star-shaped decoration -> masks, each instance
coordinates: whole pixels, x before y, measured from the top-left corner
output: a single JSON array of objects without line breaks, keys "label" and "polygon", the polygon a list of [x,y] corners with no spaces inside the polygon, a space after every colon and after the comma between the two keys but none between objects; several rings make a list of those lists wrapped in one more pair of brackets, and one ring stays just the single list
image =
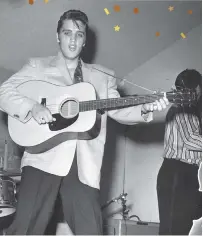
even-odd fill
[{"label": "star-shaped decoration", "polygon": [[117,24],[114,28],[114,29],[117,33],[120,29],[120,26],[118,25]]},{"label": "star-shaped decoration", "polygon": [[192,15],[191,14],[194,12],[192,10],[188,10],[188,14]]},{"label": "star-shaped decoration", "polygon": [[138,14],[139,12],[139,8],[134,8],[133,10],[134,14]]},{"label": "star-shaped decoration", "polygon": [[160,32],[157,31],[155,34],[157,38],[158,37],[160,36]]},{"label": "star-shaped decoration", "polygon": [[115,5],[114,7],[114,11],[117,12],[121,11],[120,10],[120,6],[119,5]]},{"label": "star-shaped decoration", "polygon": [[169,6],[168,9],[170,12],[174,10],[174,6]]}]

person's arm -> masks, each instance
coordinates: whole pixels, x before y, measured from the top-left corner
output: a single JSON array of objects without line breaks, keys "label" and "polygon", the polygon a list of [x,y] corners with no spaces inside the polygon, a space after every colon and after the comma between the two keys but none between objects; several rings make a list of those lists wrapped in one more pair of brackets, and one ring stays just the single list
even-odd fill
[{"label": "person's arm", "polygon": [[[152,119],[153,121],[153,112],[146,112],[142,114],[142,109],[143,111],[145,110],[141,108],[144,106],[142,105],[138,105],[133,107],[123,108],[121,109],[108,111],[108,116],[109,116],[113,119],[122,124],[131,125],[133,125],[140,122],[150,122]],[[116,80],[114,77],[110,76],[108,78],[108,98],[119,98],[120,96],[119,92],[117,90]]]},{"label": "person's arm", "polygon": [[188,150],[199,151],[203,150],[202,149],[202,138],[200,134],[199,133],[199,125],[198,118],[194,115],[186,113],[177,113],[175,116],[175,122],[176,120],[177,127],[179,130],[182,138]]},{"label": "person's arm", "polygon": [[0,109],[5,112],[9,115],[15,118],[20,120],[21,122],[25,122],[31,117],[30,112],[35,104],[37,102],[23,95],[18,92],[17,87],[21,84],[30,80],[33,80],[37,78],[37,66],[35,61],[34,60],[30,60],[21,70],[12,76],[7,80],[0,86]]}]

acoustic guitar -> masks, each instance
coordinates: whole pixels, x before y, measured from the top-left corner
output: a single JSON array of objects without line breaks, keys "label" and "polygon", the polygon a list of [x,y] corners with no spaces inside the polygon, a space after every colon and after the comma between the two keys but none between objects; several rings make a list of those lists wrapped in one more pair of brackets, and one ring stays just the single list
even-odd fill
[{"label": "acoustic guitar", "polygon": [[[48,124],[39,125],[33,118],[29,119],[26,123],[23,123],[14,117],[8,116],[8,126],[10,135],[13,141],[19,145],[27,148],[27,150],[32,147],[33,153],[39,153],[50,149],[67,140],[76,139],[78,138],[78,133],[82,134],[92,129],[94,126],[97,119],[98,110],[104,110],[118,109],[137,105],[152,102],[164,96],[164,94],[160,93],[145,95],[133,95],[124,97],[103,99],[96,99],[96,93],[94,87],[89,83],[84,82],[75,84],[68,86],[62,86],[39,80],[33,80],[20,84],[17,88],[18,91],[25,96],[44,104],[51,112],[56,121]],[[166,96],[170,102],[182,105],[190,105],[196,102],[196,95],[194,91],[188,90],[176,91],[166,92]],[[84,139],[91,139],[90,135],[86,137],[84,134]]]}]

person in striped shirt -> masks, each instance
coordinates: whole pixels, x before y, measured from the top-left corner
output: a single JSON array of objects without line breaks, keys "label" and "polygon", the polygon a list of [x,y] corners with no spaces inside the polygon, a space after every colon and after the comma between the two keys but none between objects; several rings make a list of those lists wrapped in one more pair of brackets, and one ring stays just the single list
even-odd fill
[{"label": "person in striped shirt", "polygon": [[159,234],[162,235],[188,235],[192,226],[193,220],[200,218],[202,214],[202,196],[200,191],[199,193],[198,174],[198,169],[200,165],[202,156],[202,136],[201,131],[202,115],[202,76],[198,71],[191,69],[186,69],[177,76],[175,84],[177,90],[184,88],[195,89],[197,96],[197,103],[190,107],[172,105],[167,114],[165,129],[163,162],[158,174],[157,181],[157,191],[160,223]]}]

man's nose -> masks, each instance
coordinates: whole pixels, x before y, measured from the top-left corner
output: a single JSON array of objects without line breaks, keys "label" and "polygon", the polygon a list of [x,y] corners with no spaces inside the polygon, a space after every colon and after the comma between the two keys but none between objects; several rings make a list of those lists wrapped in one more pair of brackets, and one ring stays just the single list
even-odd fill
[{"label": "man's nose", "polygon": [[71,41],[73,44],[76,40],[76,35],[72,35],[71,37]]}]

